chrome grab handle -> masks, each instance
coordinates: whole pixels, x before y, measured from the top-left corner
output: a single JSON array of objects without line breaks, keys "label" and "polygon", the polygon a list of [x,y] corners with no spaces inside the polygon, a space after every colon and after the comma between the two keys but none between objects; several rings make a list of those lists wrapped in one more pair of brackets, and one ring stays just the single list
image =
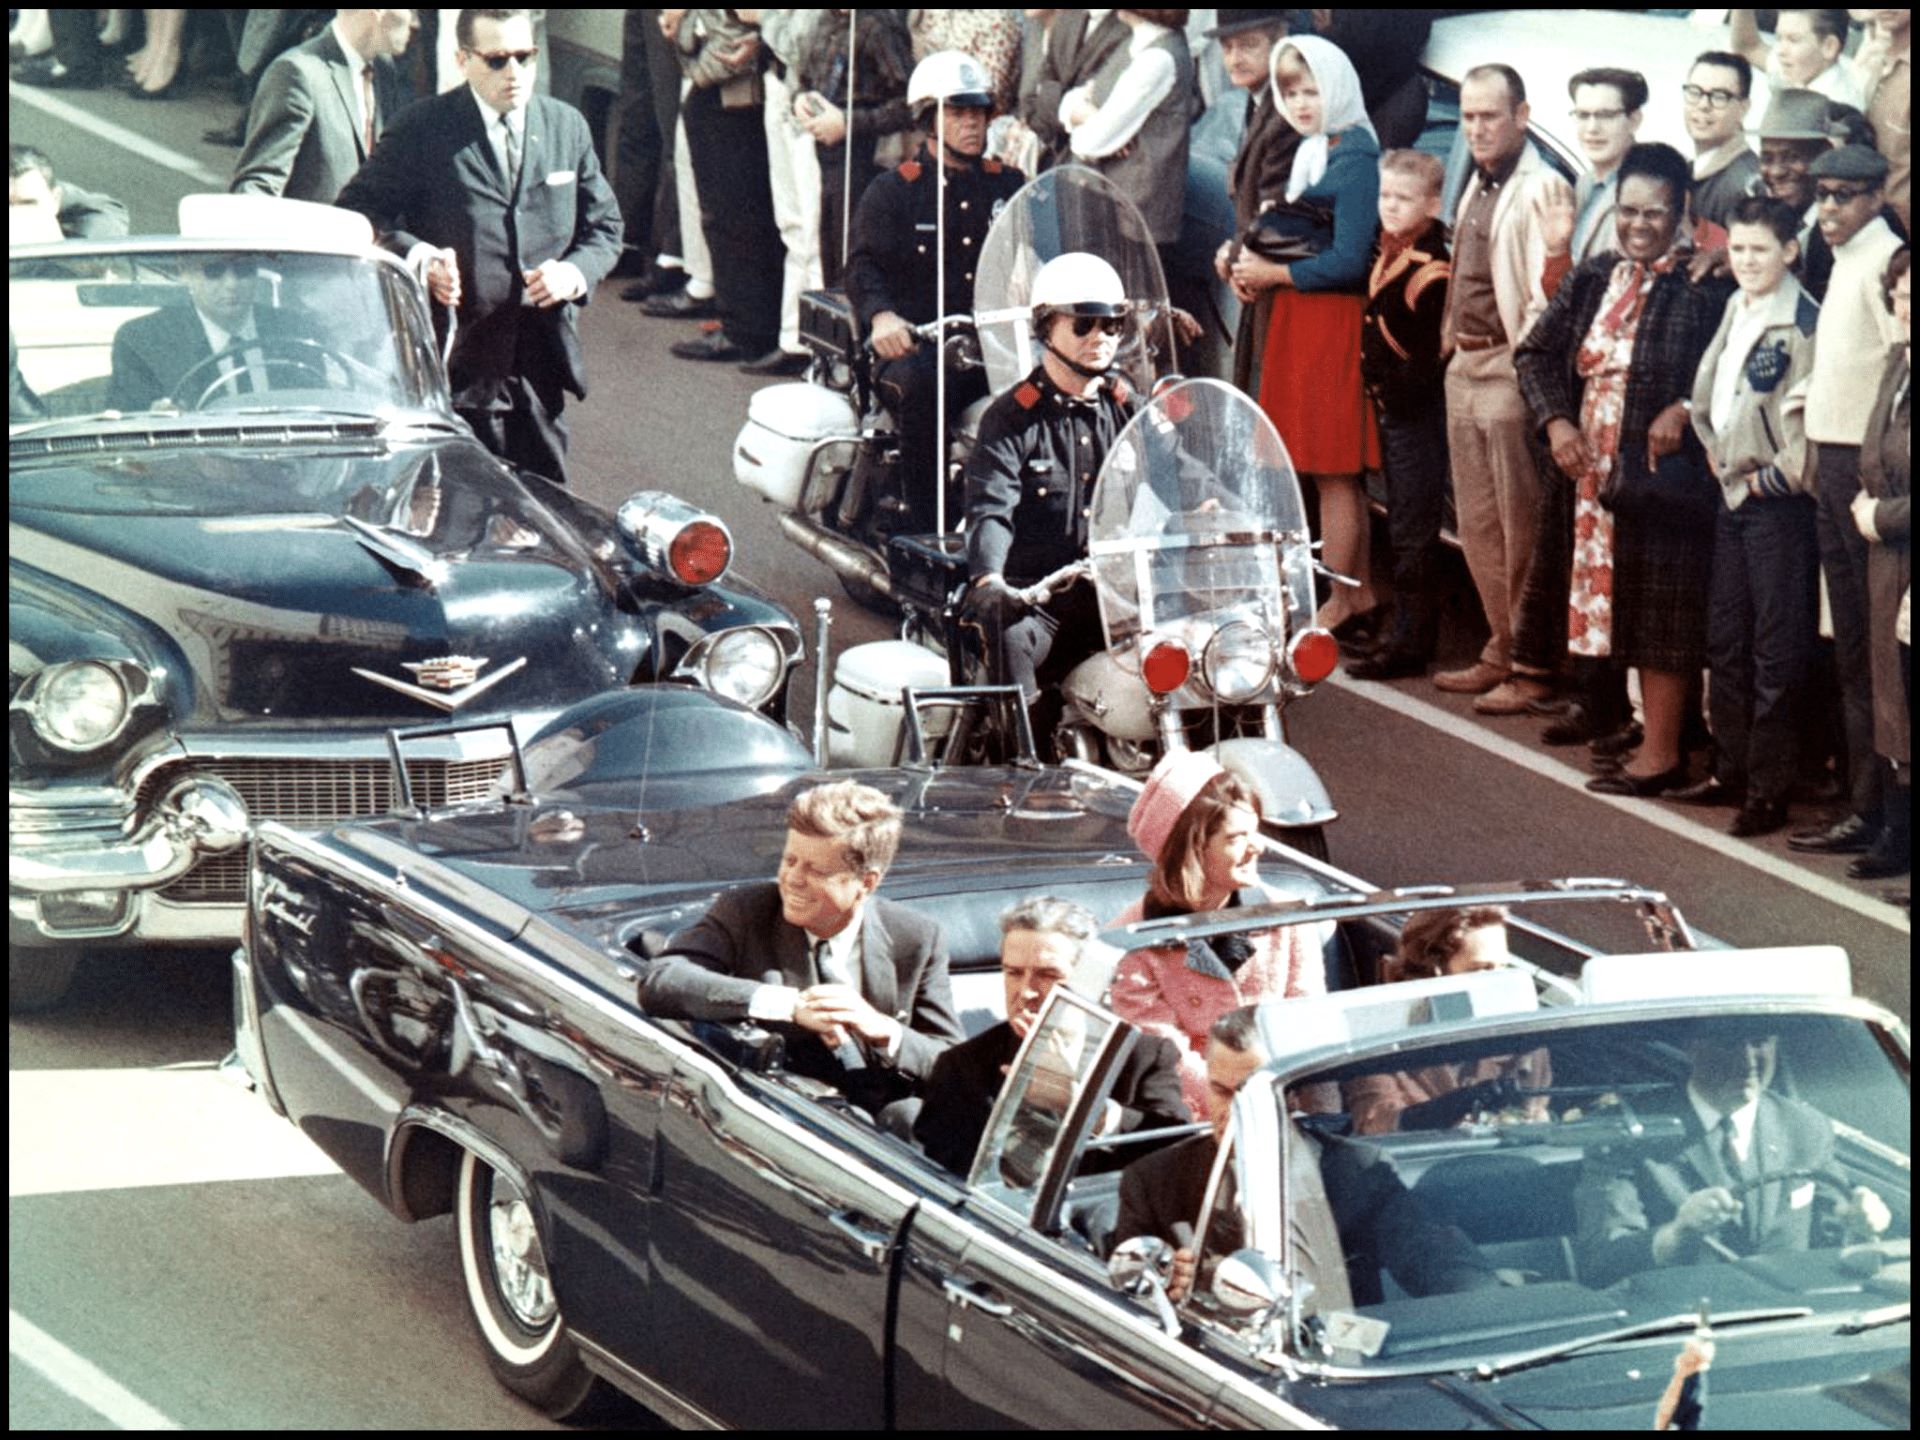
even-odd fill
[{"label": "chrome grab handle", "polygon": [[860,1217],[849,1211],[835,1211],[828,1214],[828,1222],[867,1259],[877,1263],[883,1262],[891,1244],[891,1235],[869,1229],[860,1222]]},{"label": "chrome grab handle", "polygon": [[982,1287],[972,1282],[957,1280],[951,1277],[943,1277],[942,1289],[950,1301],[963,1307],[977,1310],[986,1315],[998,1318],[1011,1317],[1014,1308],[1010,1303],[989,1298]]}]

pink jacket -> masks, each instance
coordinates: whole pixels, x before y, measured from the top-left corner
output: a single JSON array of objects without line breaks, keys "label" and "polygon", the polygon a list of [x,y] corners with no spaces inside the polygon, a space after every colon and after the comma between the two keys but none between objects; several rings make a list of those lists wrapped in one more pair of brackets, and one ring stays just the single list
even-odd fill
[{"label": "pink jacket", "polygon": [[[1219,966],[1200,969],[1183,948],[1133,950],[1121,958],[1112,981],[1110,1003],[1115,1013],[1144,1032],[1171,1040],[1180,1048],[1182,1095],[1196,1120],[1207,1118],[1206,1050],[1208,1030],[1223,1015],[1238,1007],[1266,1000],[1325,993],[1324,941],[1331,925],[1295,925],[1253,936],[1253,953],[1234,976]],[[1144,905],[1138,901],[1110,923],[1116,926],[1143,919]]]}]

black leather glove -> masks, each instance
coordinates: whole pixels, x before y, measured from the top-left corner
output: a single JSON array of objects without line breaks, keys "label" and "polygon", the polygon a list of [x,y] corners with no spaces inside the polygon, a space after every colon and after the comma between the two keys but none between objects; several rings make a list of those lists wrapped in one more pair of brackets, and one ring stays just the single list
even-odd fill
[{"label": "black leather glove", "polygon": [[969,613],[984,623],[990,623],[1002,629],[1018,620],[1026,608],[1017,590],[1008,583],[1002,575],[995,573],[980,578],[970,586],[966,598],[966,606]]},{"label": "black leather glove", "polygon": [[1473,1084],[1405,1109],[1400,1113],[1398,1128],[1403,1131],[1447,1129],[1457,1125],[1470,1114],[1481,1111],[1497,1111],[1519,1103],[1521,1095],[1519,1084],[1510,1076],[1500,1076]]}]

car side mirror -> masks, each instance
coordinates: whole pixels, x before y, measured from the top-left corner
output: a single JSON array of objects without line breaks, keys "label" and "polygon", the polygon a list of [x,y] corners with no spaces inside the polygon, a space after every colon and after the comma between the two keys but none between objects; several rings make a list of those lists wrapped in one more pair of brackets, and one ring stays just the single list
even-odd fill
[{"label": "car side mirror", "polygon": [[1212,1291],[1214,1299],[1226,1313],[1242,1318],[1255,1318],[1269,1313],[1288,1299],[1288,1288],[1278,1269],[1268,1257],[1253,1249],[1240,1249],[1223,1259],[1214,1272]]},{"label": "car side mirror", "polygon": [[1165,1333],[1172,1338],[1180,1334],[1180,1323],[1167,1291],[1174,1260],[1174,1247],[1159,1237],[1143,1235],[1130,1238],[1118,1245],[1109,1259],[1108,1272],[1113,1285],[1123,1293],[1148,1299]]}]

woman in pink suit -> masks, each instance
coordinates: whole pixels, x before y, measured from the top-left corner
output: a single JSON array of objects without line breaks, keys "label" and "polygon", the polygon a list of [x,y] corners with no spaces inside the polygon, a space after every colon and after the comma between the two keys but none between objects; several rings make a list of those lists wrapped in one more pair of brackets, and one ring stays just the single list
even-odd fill
[{"label": "woman in pink suit", "polygon": [[[1205,1055],[1209,1028],[1226,1012],[1259,1001],[1325,992],[1324,942],[1329,926],[1315,924],[1131,952],[1121,959],[1112,983],[1111,1006],[1117,1015],[1147,1033],[1170,1039],[1180,1048],[1183,1097],[1196,1118],[1208,1115]],[[1129,816],[1129,833],[1154,867],[1146,897],[1115,919],[1115,924],[1284,899],[1258,881],[1260,805],[1252,789],[1206,754],[1175,751],[1156,767]]]}]

